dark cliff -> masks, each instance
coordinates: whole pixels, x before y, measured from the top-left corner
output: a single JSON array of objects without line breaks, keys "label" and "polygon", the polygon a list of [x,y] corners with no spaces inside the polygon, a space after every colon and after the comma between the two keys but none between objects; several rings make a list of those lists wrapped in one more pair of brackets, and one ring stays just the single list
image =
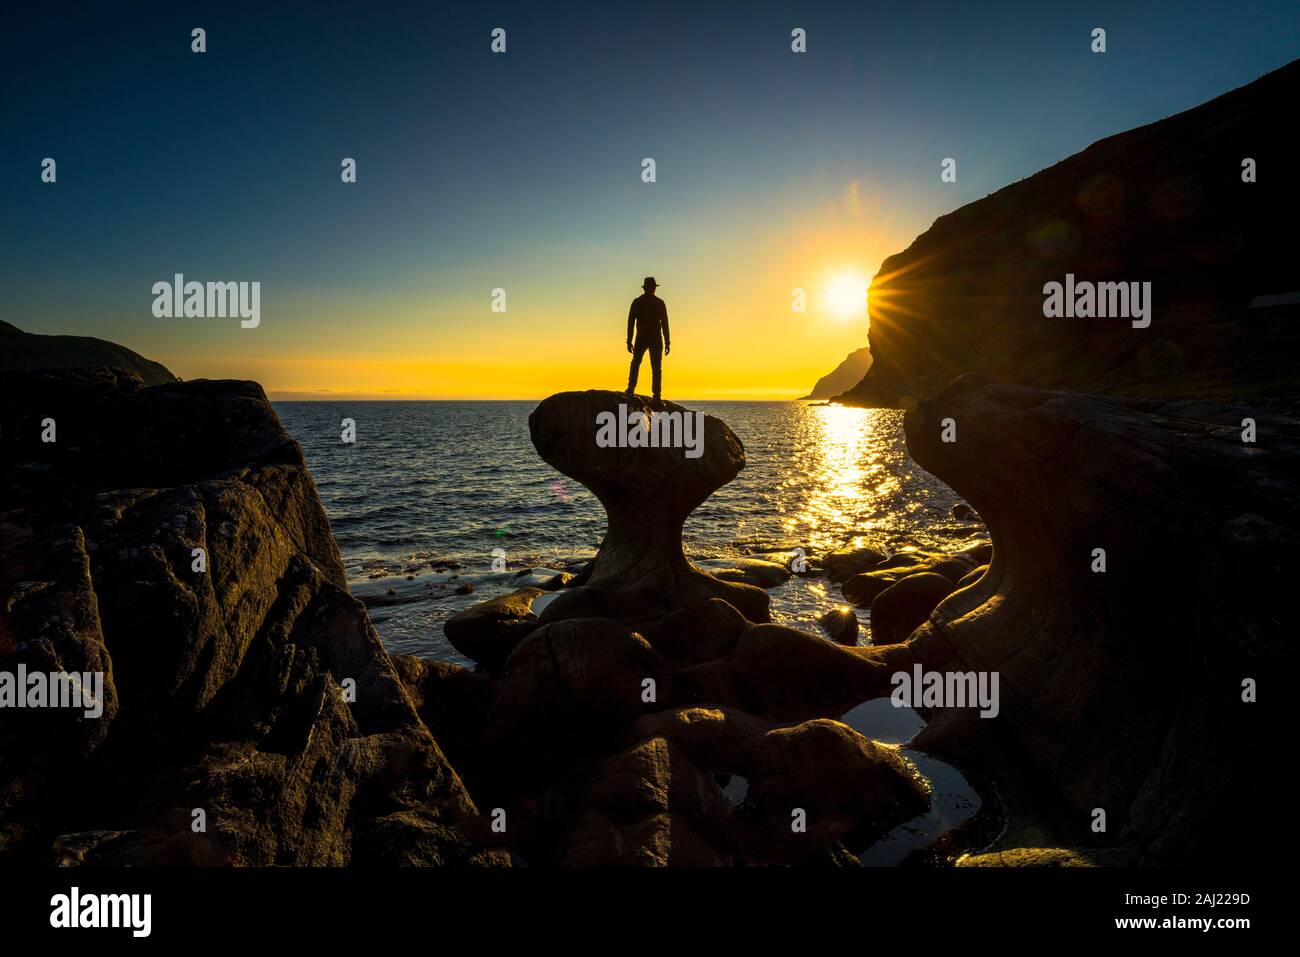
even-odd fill
[{"label": "dark cliff", "polygon": [[177,377],[162,365],[118,344],[92,337],[27,333],[8,323],[0,321],[0,370],[24,370],[113,368],[138,375],[145,385],[159,385],[178,381]]},{"label": "dark cliff", "polygon": [[[1300,194],[1289,177],[1289,116],[1300,97],[1299,61],[1191,110],[1099,141],[1077,155],[936,220],[907,250],[885,260],[870,289],[870,343],[874,364],[860,383],[837,399],[855,405],[905,406],[936,393],[960,373],[979,373],[1007,383],[1113,394],[1234,396],[1296,390],[1293,356],[1300,342],[1299,305],[1250,308],[1255,298],[1300,290],[1289,234],[1300,210]],[[1150,282],[1153,313],[1149,328],[1135,328],[1125,319],[1045,318],[1043,284],[1064,281],[1068,272],[1081,281]],[[1245,158],[1257,162],[1257,183],[1242,182]]]},{"label": "dark cliff", "polygon": [[829,373],[818,380],[811,392],[801,399],[830,399],[852,388],[867,372],[871,363],[871,356],[869,348],[863,347],[852,352]]}]

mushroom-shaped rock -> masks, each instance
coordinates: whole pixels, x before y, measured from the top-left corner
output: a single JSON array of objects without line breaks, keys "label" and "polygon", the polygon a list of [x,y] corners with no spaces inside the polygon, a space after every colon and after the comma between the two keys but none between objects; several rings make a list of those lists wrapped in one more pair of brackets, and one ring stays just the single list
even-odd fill
[{"label": "mushroom-shaped rock", "polygon": [[[1049,780],[1077,815],[1104,806],[1125,819],[1121,840],[1130,862],[1244,861],[1251,850],[1217,824],[1242,812],[1242,780],[1250,780],[1282,725],[1243,698],[1243,680],[1280,666],[1300,563],[1300,420],[1284,413],[1194,400],[1121,399],[1002,385],[968,375],[908,412],[905,423],[909,451],[919,465],[944,480],[981,514],[996,545],[966,552],[986,570],[935,608],[909,643],[916,648],[941,636],[960,657],[952,669],[999,673],[1001,709],[997,722],[971,721],[946,745],[931,735],[930,749],[969,748],[972,732],[1001,742],[1010,733],[1032,763],[1032,777]],[[1241,422],[1257,415],[1269,438],[1256,444],[1242,442]],[[944,443],[939,435],[943,420],[960,422],[961,443]],[[1071,832],[1036,837],[1069,842]]]},{"label": "mushroom-shaped rock", "polygon": [[768,596],[760,587],[719,580],[688,563],[682,549],[682,526],[688,515],[745,466],[744,445],[721,420],[669,403],[623,393],[591,390],[556,394],[542,401],[529,417],[530,437],[540,456],[555,469],[588,487],[607,509],[608,530],[584,584],[624,593],[639,593],[660,606],[665,613],[694,600],[720,597],[754,621],[768,621]]}]

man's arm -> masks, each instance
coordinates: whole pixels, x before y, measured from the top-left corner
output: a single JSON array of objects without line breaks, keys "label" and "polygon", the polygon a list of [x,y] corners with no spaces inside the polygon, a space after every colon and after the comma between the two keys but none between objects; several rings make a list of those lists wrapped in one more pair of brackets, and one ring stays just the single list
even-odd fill
[{"label": "man's arm", "polygon": [[663,307],[663,332],[665,347],[665,354],[667,354],[670,349],[670,333],[666,303]]},{"label": "man's arm", "polygon": [[635,318],[636,302],[634,299],[629,309],[627,324],[627,332],[626,343],[630,346],[632,342]]}]

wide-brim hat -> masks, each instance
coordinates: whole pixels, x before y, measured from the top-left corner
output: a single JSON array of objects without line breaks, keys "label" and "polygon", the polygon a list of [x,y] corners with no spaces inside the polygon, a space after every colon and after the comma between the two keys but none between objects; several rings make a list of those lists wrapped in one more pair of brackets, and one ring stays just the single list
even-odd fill
[{"label": "wide-brim hat", "polygon": [[658,284],[653,276],[649,276],[644,278],[643,285],[642,283],[643,288],[648,288],[652,287],[657,288],[659,284]]}]

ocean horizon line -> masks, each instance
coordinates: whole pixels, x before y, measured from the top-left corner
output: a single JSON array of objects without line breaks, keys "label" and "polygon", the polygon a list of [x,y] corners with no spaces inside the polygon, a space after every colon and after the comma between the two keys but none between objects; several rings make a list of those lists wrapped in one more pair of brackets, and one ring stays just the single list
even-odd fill
[{"label": "ocean horizon line", "polygon": [[[479,398],[475,397],[453,398],[368,397],[360,398],[350,395],[329,396],[306,398],[302,397],[284,398],[275,393],[268,393],[268,399],[274,403],[299,403],[303,404],[333,402],[377,403],[386,402],[409,402],[414,403],[451,402],[541,402],[548,396],[516,398]],[[801,397],[785,398],[686,398],[665,400],[678,404],[696,402],[736,402],[759,403],[811,402],[823,402],[829,404],[838,404],[825,399],[809,399]],[[585,390],[563,390],[567,391],[587,391]]]}]

